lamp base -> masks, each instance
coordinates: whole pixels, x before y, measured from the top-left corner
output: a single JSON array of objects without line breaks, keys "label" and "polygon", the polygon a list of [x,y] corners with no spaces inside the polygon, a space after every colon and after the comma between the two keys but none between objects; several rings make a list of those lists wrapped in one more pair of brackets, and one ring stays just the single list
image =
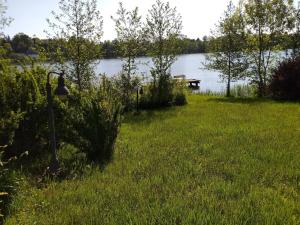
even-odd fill
[{"label": "lamp base", "polygon": [[50,164],[49,169],[52,174],[56,174],[60,171],[60,167],[59,162],[57,159],[52,159]]}]

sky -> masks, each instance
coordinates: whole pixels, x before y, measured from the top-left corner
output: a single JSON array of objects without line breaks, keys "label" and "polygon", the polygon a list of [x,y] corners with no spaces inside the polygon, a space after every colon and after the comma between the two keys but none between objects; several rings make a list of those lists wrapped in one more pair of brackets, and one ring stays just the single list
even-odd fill
[{"label": "sky", "polygon": [[[51,18],[51,11],[54,10],[54,11],[58,10],[58,4],[59,0],[7,0],[7,15],[14,19],[10,26],[5,29],[5,34],[12,37],[17,33],[22,32],[27,34],[30,36],[36,36],[40,38],[45,38],[46,36],[43,30],[49,30],[46,20],[47,18]],[[183,22],[183,34],[190,38],[201,38],[206,35],[209,35],[214,26],[219,20],[223,14],[228,4],[229,0],[169,0],[171,7],[177,7],[177,11],[181,14]],[[117,37],[114,28],[114,23],[110,17],[115,15],[118,8],[118,3],[121,0],[98,0],[98,7],[103,17],[104,22],[103,31],[104,31],[103,40],[112,40]],[[144,18],[148,11],[155,2],[155,0],[122,0],[123,3],[126,9],[132,9],[137,6],[139,7],[140,13]],[[236,0],[232,2],[238,2]]]}]

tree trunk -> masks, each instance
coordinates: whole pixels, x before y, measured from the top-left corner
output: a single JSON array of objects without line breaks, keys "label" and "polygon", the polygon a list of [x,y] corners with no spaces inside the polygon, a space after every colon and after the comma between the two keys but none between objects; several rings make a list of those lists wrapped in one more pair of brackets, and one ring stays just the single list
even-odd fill
[{"label": "tree trunk", "polygon": [[263,33],[262,35],[260,24],[259,27],[259,47],[258,45],[259,49],[259,53],[258,68],[257,67],[258,71],[258,76],[259,80],[258,89],[258,95],[259,97],[263,97],[264,95],[264,84],[262,74],[262,60],[263,54],[262,43],[263,39],[262,41],[263,36],[262,38]]},{"label": "tree trunk", "polygon": [[229,30],[229,46],[228,63],[228,73],[227,86],[226,97],[230,97],[231,95],[230,91],[231,85],[230,86],[231,82],[231,71],[232,67],[231,63],[232,57],[231,57],[233,45],[232,43],[231,30]]},{"label": "tree trunk", "polygon": [[80,46],[78,42],[77,45],[77,55],[76,70],[77,82],[80,93],[82,90],[81,76],[80,71]]},{"label": "tree trunk", "polygon": [[228,78],[227,82],[227,86],[226,97],[230,97],[231,95],[231,89],[230,91],[231,87],[231,75],[229,75]]},{"label": "tree trunk", "polygon": [[228,65],[228,73],[227,82],[227,86],[226,97],[230,97],[231,95],[230,91],[231,85],[230,86],[231,82],[231,55],[229,52]]}]

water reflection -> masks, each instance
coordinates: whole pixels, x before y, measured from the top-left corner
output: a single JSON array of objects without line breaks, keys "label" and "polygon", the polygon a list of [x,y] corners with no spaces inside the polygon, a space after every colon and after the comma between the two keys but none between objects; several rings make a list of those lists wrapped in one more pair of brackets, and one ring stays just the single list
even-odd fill
[{"label": "water reflection", "polygon": [[[171,69],[172,75],[186,75],[186,79],[197,79],[201,80],[200,87],[201,91],[207,91],[220,92],[225,90],[225,83],[221,82],[219,76],[219,72],[210,71],[203,68],[203,63],[205,63],[205,54],[188,54],[178,56],[177,61],[173,65]],[[112,76],[120,72],[122,67],[122,61],[119,59],[105,59],[100,61],[96,68],[97,73],[105,73],[109,76]],[[150,75],[150,67],[153,65],[150,58],[142,57],[138,59],[138,71],[146,77]],[[239,84],[245,84],[245,81],[239,81],[241,82],[236,82],[232,85]]]}]

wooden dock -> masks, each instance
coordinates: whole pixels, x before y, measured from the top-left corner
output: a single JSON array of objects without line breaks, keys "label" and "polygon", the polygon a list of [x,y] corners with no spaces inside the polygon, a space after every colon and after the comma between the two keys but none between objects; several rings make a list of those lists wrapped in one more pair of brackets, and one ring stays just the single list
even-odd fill
[{"label": "wooden dock", "polygon": [[189,88],[195,89],[199,89],[200,87],[201,80],[195,79],[186,79],[186,76],[184,75],[177,75],[173,77],[175,78],[173,79],[178,80],[183,80],[187,83]]}]

